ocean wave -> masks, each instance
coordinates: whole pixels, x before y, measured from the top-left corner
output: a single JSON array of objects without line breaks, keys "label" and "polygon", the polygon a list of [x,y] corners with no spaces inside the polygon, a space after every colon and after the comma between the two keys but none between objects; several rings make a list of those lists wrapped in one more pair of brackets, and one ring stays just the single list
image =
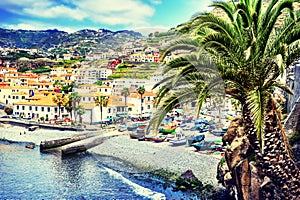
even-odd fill
[{"label": "ocean wave", "polygon": [[143,196],[150,199],[157,200],[165,200],[166,198],[166,196],[164,194],[150,190],[150,189],[143,187],[127,179],[123,176],[115,171],[106,167],[102,167],[109,173],[109,175],[114,177],[115,178],[122,180],[122,182],[126,183],[127,184],[131,187],[132,187],[133,191],[137,194],[141,196]]}]

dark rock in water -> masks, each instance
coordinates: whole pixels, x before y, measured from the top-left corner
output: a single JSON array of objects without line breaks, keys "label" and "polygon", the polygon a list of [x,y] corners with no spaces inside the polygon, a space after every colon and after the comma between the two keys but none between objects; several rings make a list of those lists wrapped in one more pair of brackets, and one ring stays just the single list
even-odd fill
[{"label": "dark rock in water", "polygon": [[197,180],[197,179],[193,172],[191,171],[193,170],[187,170],[187,171],[181,174],[180,178],[181,178],[186,181]]}]

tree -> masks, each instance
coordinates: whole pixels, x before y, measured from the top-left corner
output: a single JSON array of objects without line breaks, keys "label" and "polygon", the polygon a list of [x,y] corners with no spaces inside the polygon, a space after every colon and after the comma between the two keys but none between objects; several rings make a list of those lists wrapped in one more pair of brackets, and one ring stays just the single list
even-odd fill
[{"label": "tree", "polygon": [[85,111],[82,105],[80,104],[79,104],[76,109],[76,112],[79,116],[80,120],[80,124],[82,124],[82,116],[85,112]]},{"label": "tree", "polygon": [[98,85],[101,86],[102,85],[102,81],[100,80],[96,80],[98,81],[94,83]]},{"label": "tree", "polygon": [[100,113],[101,125],[102,123],[102,117],[103,111],[103,107],[107,107],[108,101],[108,97],[104,95],[99,95],[101,96],[97,96],[95,99],[95,103],[97,107],[98,105],[100,109]]},{"label": "tree", "polygon": [[140,116],[141,114],[140,118],[142,118],[142,114],[143,108],[142,104],[143,102],[143,94],[145,93],[145,89],[144,86],[140,86],[137,90],[137,91],[140,96],[141,101],[140,99],[141,103],[141,113]]},{"label": "tree", "polygon": [[126,87],[124,87],[121,91],[121,95],[124,96],[125,101],[125,105],[127,109],[127,98],[130,94],[130,92],[128,88]]},{"label": "tree", "polygon": [[72,92],[68,97],[68,102],[67,102],[65,107],[70,114],[71,120],[72,118],[72,111],[74,111],[74,116],[75,120],[74,120],[76,123],[76,117],[77,119],[76,113],[77,115],[76,109],[79,103],[80,103],[81,97],[82,96],[79,96],[78,92]]},{"label": "tree", "polygon": [[[222,16],[218,16],[211,13],[206,13],[199,15],[183,26],[183,30],[192,30],[195,34],[193,39],[180,39],[166,49],[164,56],[171,51],[183,48],[187,51],[192,52],[190,58],[184,57],[178,58],[168,64],[166,71],[179,70],[176,74],[171,75],[157,85],[163,85],[158,96],[158,102],[162,101],[162,108],[156,117],[156,121],[161,120],[163,115],[180,103],[180,99],[187,96],[182,92],[184,87],[182,79],[186,79],[192,89],[197,88],[196,80],[203,83],[194,92],[198,103],[198,111],[203,101],[216,85],[211,77],[209,82],[206,78],[209,71],[205,66],[207,62],[204,55],[214,62],[221,79],[215,83],[223,81],[226,94],[241,102],[244,132],[250,144],[248,156],[242,163],[249,163],[254,156],[260,177],[268,176],[276,187],[273,194],[277,192],[280,198],[284,199],[288,198],[292,199],[300,195],[299,185],[296,180],[300,177],[299,169],[295,165],[290,156],[284,132],[278,119],[278,115],[272,95],[276,87],[291,93],[290,89],[278,81],[278,77],[282,74],[285,68],[299,58],[299,14],[293,10],[294,1],[285,0],[281,1],[270,1],[264,10],[262,0],[241,0],[237,2],[214,2],[213,6],[224,12]],[[238,198],[247,198],[248,193],[242,189],[238,191]],[[191,83],[189,78],[193,75],[199,77],[194,79],[195,83]],[[248,171],[244,171],[243,177],[247,177]],[[177,83],[183,87],[176,90]],[[282,15],[284,13],[284,21],[280,23]],[[287,167],[282,168],[279,160]],[[280,152],[280,158],[273,153]],[[241,180],[237,180],[236,184],[241,184]],[[290,171],[295,172],[290,175]],[[198,43],[200,47],[196,48]],[[203,73],[202,66],[205,70]]]},{"label": "tree", "polygon": [[66,103],[68,100],[68,99],[65,95],[61,93],[57,93],[53,98],[53,102],[55,102],[57,104],[59,113],[59,118],[61,118],[61,107],[66,104]]}]

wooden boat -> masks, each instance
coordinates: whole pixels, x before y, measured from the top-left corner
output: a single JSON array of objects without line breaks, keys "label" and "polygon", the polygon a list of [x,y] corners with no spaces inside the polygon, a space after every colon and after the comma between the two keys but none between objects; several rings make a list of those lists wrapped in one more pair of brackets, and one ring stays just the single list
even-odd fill
[{"label": "wooden boat", "polygon": [[120,125],[118,128],[119,133],[120,132],[123,132],[127,130],[127,127],[124,125]]},{"label": "wooden boat", "polygon": [[185,145],[186,143],[186,136],[182,133],[176,133],[175,137],[174,138],[170,140],[170,145],[174,146]]},{"label": "wooden boat", "polygon": [[35,147],[35,145],[29,144],[28,144],[24,146],[26,147],[24,148],[34,149]]},{"label": "wooden boat", "polygon": [[195,143],[199,142],[205,139],[205,135],[204,134],[200,134],[202,135],[192,136],[188,138],[187,139],[187,145],[190,146]]},{"label": "wooden boat", "polygon": [[159,133],[166,134],[175,133],[175,128],[169,128],[171,129],[164,128],[160,128],[159,131]]},{"label": "wooden boat", "polygon": [[145,136],[145,132],[142,128],[142,130],[137,129],[137,131],[135,132],[131,132],[130,135],[130,139],[137,139],[141,138]]},{"label": "wooden boat", "polygon": [[128,125],[127,128],[128,131],[135,131],[138,127],[138,126],[135,122],[135,124]]},{"label": "wooden boat", "polygon": [[28,131],[34,131],[40,127],[38,126],[30,126],[29,128],[28,126]]},{"label": "wooden boat", "polygon": [[166,138],[166,136],[165,135],[161,135],[157,137],[152,140],[156,143],[158,143],[163,142]]},{"label": "wooden boat", "polygon": [[221,129],[217,129],[212,131],[213,135],[218,136],[222,136],[227,132],[225,130]]}]

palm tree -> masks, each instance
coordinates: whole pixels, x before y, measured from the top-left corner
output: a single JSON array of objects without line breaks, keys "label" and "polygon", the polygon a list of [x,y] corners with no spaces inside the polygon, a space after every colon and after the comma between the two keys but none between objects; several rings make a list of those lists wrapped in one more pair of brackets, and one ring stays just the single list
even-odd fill
[{"label": "palm tree", "polygon": [[95,103],[97,107],[98,105],[100,109],[100,113],[101,125],[102,123],[102,119],[103,107],[107,107],[108,101],[108,97],[104,95],[99,95],[101,96],[97,96],[95,99]]},{"label": "palm tree", "polygon": [[[77,93],[79,92],[72,92],[69,96],[69,102],[70,100],[72,105],[72,109],[74,112],[74,116],[75,120],[74,120],[76,123],[77,114],[76,109],[77,111],[77,106],[79,105],[81,98],[81,96]],[[71,117],[72,119],[72,114]]]},{"label": "palm tree", "polygon": [[127,98],[130,94],[130,92],[128,88],[126,87],[124,87],[121,92],[121,95],[124,96],[125,101],[126,113],[128,111],[127,104]]},{"label": "palm tree", "polygon": [[[249,155],[255,155],[256,162],[262,165],[255,165],[260,168],[262,176],[268,176],[276,186],[276,190],[281,198],[292,198],[300,195],[299,185],[296,180],[300,178],[299,170],[295,165],[287,151],[288,147],[284,141],[285,135],[280,126],[275,108],[272,104],[272,95],[275,87],[291,92],[286,86],[277,80],[282,73],[285,67],[293,63],[299,56],[300,47],[298,37],[300,33],[298,17],[300,13],[293,10],[294,1],[286,0],[280,1],[272,0],[264,10],[262,0],[241,0],[237,2],[214,2],[213,6],[224,12],[222,18],[211,13],[204,13],[195,18],[185,26],[184,30],[192,30],[195,34],[196,40],[183,39],[178,41],[166,49],[165,55],[171,51],[184,48],[189,51],[194,51],[196,56],[206,55],[215,63],[221,78],[225,85],[225,92],[241,103],[244,126],[244,131],[249,140],[251,148]],[[161,120],[164,113],[178,105],[180,96],[173,95],[181,89],[175,86],[184,78],[188,78],[195,73],[195,67],[199,72],[199,78],[203,74],[207,74],[207,70],[202,73],[200,69],[206,62],[196,63],[191,59],[181,57],[168,64],[167,72],[179,68],[179,73],[171,75],[158,84],[163,86],[159,93],[158,101],[165,99],[156,121]],[[206,97],[213,87],[206,87],[210,84],[204,81],[201,87],[202,91],[195,92],[198,103],[198,111],[201,106],[201,97]],[[281,157],[275,159],[286,164],[286,168],[282,169],[279,163],[269,162],[275,152],[281,152]],[[249,194],[240,190],[238,196],[242,198]],[[278,24],[284,12],[284,23]],[[196,88],[196,84],[192,84],[191,88]],[[195,48],[199,43],[201,48]],[[289,175],[289,171],[295,172]],[[201,62],[202,58],[196,61]],[[279,170],[270,170],[274,168]]]},{"label": "palm tree", "polygon": [[140,95],[141,103],[141,112],[140,116],[141,114],[140,119],[142,118],[142,110],[143,106],[142,108],[143,98],[142,97],[145,92],[145,90],[144,86],[140,86],[137,90],[138,94]]},{"label": "palm tree", "polygon": [[124,96],[125,101],[125,105],[127,108],[127,98],[130,94],[130,92],[128,88],[126,87],[124,87],[121,91],[121,95]]},{"label": "palm tree", "polygon": [[65,95],[61,93],[57,93],[53,98],[53,102],[55,102],[57,104],[59,113],[59,118],[61,118],[61,107],[66,104],[66,103],[68,100],[68,99]]},{"label": "palm tree", "polygon": [[85,110],[81,104],[79,104],[76,108],[76,112],[79,116],[80,120],[80,124],[82,124],[82,116],[85,112]]}]

